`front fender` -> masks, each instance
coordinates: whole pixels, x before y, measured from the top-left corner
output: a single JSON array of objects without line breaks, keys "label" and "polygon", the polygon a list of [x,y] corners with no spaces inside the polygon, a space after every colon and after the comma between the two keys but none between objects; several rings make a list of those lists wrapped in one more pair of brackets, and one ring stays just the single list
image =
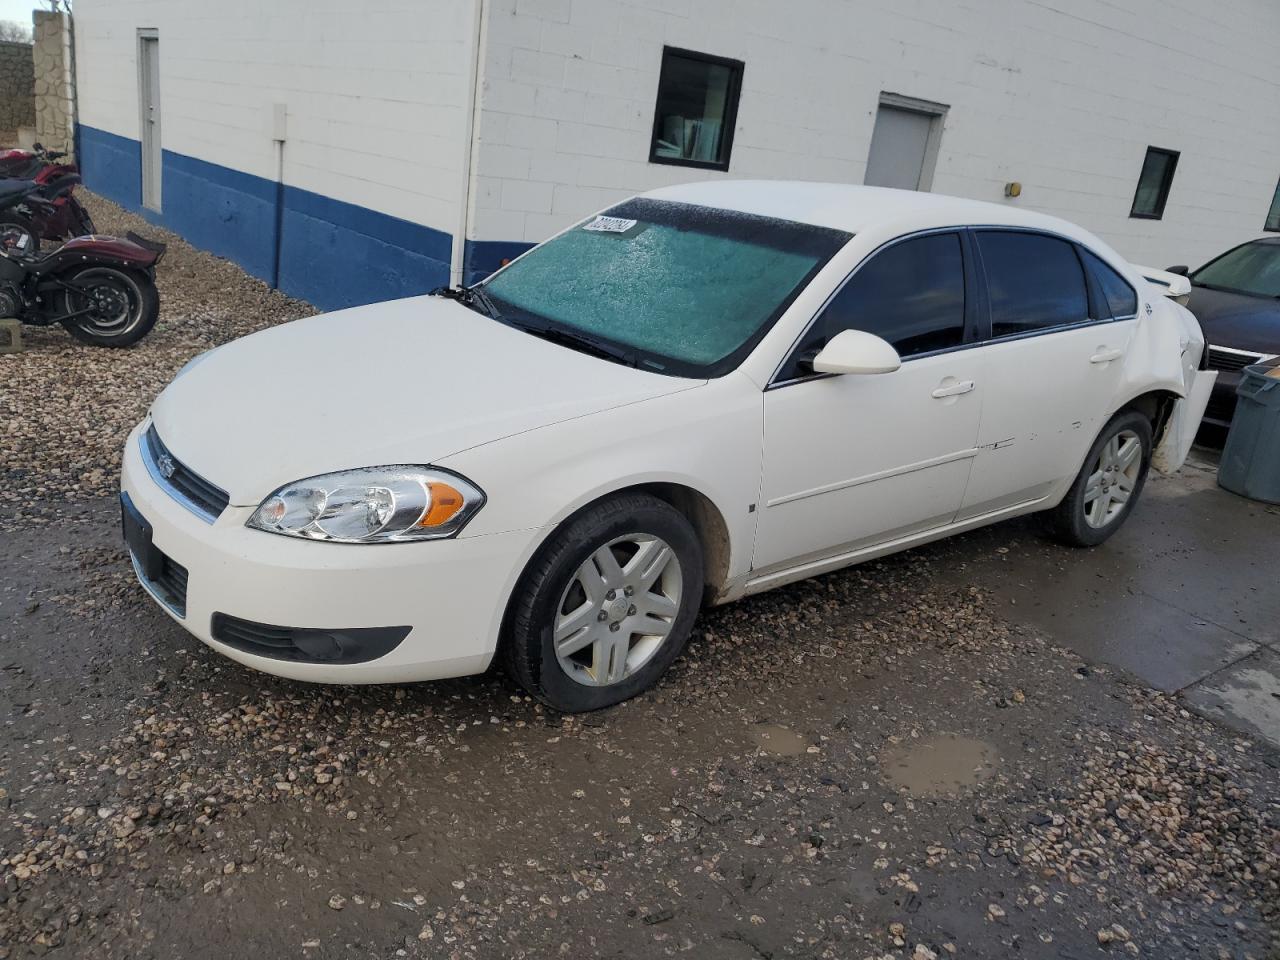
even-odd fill
[{"label": "front fender", "polygon": [[721,513],[729,538],[728,577],[744,574],[749,565],[754,533],[762,450],[762,393],[747,377],[733,374],[699,387],[544,427],[471,449],[442,460],[437,465],[466,475],[486,492],[487,502],[462,534],[468,537],[519,529],[540,529],[540,539],[580,508],[611,493],[639,485],[665,483],[686,487],[705,497]]}]

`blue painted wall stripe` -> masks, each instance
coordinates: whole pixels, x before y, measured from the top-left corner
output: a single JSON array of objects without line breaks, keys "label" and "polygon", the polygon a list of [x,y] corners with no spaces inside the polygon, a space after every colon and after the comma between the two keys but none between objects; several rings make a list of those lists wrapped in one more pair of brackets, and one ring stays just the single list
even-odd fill
[{"label": "blue painted wall stripe", "polygon": [[[157,213],[141,207],[141,144],[137,141],[81,124],[78,133],[81,145],[80,162],[86,186],[188,239],[192,244],[233,260],[253,275],[271,282],[276,266],[277,213],[279,226],[279,287],[326,310],[419,294],[448,282],[452,239],[448,233],[291,186],[277,192],[276,182],[171,151],[163,151],[162,212]],[[499,263],[503,254],[494,258],[486,273]]]}]

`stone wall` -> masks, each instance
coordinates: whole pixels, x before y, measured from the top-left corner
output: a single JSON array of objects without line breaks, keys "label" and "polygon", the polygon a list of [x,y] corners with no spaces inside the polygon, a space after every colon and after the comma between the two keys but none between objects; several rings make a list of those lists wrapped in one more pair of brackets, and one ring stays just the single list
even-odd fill
[{"label": "stone wall", "polygon": [[63,12],[35,11],[33,15],[34,35],[33,53],[36,139],[48,149],[71,152],[74,146],[75,92],[72,56],[71,17]]},{"label": "stone wall", "polygon": [[35,120],[33,89],[33,49],[31,45],[11,42],[0,42],[0,131],[11,133],[21,126],[32,126]]}]

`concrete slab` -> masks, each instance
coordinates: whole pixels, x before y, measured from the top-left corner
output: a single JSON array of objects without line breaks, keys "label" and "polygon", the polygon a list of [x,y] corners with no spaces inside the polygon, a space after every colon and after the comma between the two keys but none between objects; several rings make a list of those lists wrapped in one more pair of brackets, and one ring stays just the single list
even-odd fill
[{"label": "concrete slab", "polygon": [[1090,661],[1108,663],[1137,676],[1148,685],[1169,693],[1176,692],[1260,649],[1259,644],[1144,594],[1121,592],[1113,599],[1096,597],[1072,603],[1081,593],[1067,580],[1054,602],[1028,605],[1015,617],[1037,628]]},{"label": "concrete slab", "polygon": [[1185,692],[1184,697],[1188,705],[1205,716],[1218,720],[1235,729],[1259,737],[1280,750],[1280,653],[1267,648],[1204,680]]},{"label": "concrete slab", "polygon": [[1008,604],[1008,615],[1094,662],[1116,665],[1148,685],[1169,692],[1179,691],[1263,649],[1280,649],[1280,592],[1277,588],[1277,546],[1280,542],[1280,509],[1234,496],[1218,487],[1212,451],[1202,451],[1175,477],[1152,476],[1141,501],[1125,526],[1106,544],[1086,551],[1060,547],[1043,536],[1036,517],[997,526],[958,539],[944,548],[950,578],[984,587]]}]

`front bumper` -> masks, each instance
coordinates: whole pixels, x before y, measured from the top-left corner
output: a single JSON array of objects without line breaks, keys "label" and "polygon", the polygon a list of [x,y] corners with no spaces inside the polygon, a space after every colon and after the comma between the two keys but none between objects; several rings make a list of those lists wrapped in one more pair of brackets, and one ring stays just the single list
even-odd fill
[{"label": "front bumper", "polygon": [[[329,683],[390,683],[436,679],[485,671],[495,650],[507,597],[534,546],[537,530],[523,530],[470,538],[398,544],[360,545],[309,542],[249,529],[244,525],[254,508],[228,506],[213,523],[207,523],[160,488],[147,471],[138,442],[145,423],[131,432],[124,450],[121,487],[151,527],[154,546],[185,571],[185,598],[180,606],[143,576],[139,579],[166,612],[205,644],[236,661],[264,672],[305,681]],[[364,663],[301,662],[256,655],[213,639],[214,614],[262,624],[325,631],[408,625],[411,631],[385,655]]]}]

